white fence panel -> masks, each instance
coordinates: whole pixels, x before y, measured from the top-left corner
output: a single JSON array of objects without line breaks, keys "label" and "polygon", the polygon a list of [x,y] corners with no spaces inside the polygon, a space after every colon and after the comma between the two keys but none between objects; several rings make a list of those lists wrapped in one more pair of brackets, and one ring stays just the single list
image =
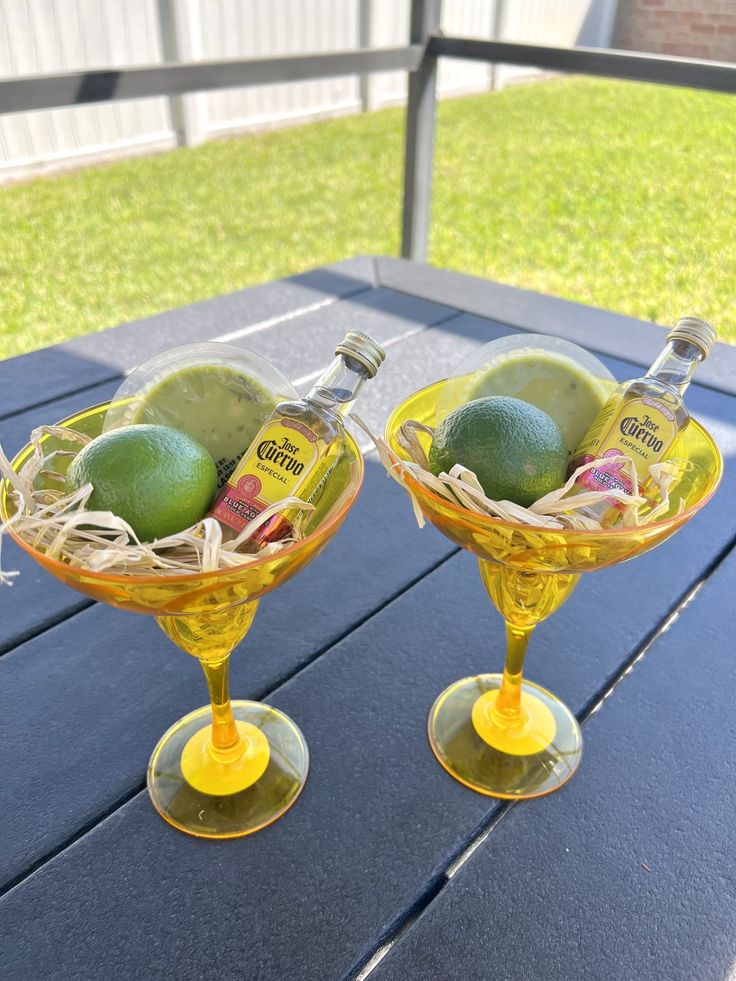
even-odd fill
[{"label": "white fence panel", "polygon": [[[370,45],[376,47],[390,46],[399,43],[407,43],[409,35],[409,0],[372,0]],[[404,102],[407,96],[407,73],[392,72],[375,76],[369,82],[369,109]]]},{"label": "white fence panel", "polygon": [[[159,62],[161,56],[154,0],[2,0],[0,7],[0,76],[7,77]],[[132,152],[137,147],[174,145],[166,99],[148,99],[85,107],[0,116],[0,174],[10,176],[48,169],[76,159],[98,159],[115,151]]]},{"label": "white fence panel", "polygon": [[[448,1],[443,7],[442,28],[445,34],[451,35],[489,39],[493,37],[494,16],[497,0],[463,0],[463,2],[452,2]],[[486,64],[469,61],[444,59],[440,61],[438,75],[438,93],[440,97],[487,89],[491,87],[493,77],[491,68]],[[526,0],[516,0],[522,4]]]},{"label": "white fence panel", "polygon": [[[408,39],[410,0],[166,0],[178,19],[176,46],[181,60],[240,58],[401,45]],[[163,56],[158,0],[0,0],[0,77],[162,62]],[[176,143],[169,105],[165,99],[150,99],[0,117],[0,181],[67,165],[172,146]],[[185,124],[177,110],[177,129],[185,129],[186,141],[192,143],[223,134],[405,102],[407,85],[405,72],[376,75],[365,80],[349,77],[184,96]],[[447,34],[571,45],[584,33],[609,34],[617,0],[444,0],[442,27]],[[439,96],[489,89],[494,83],[494,70],[483,63],[444,60],[439,66]],[[495,86],[538,74],[532,69],[501,66],[495,74]],[[609,43],[602,36],[592,43]]]},{"label": "white fence panel", "polygon": [[[199,13],[203,42],[202,57],[206,59],[261,57],[358,48],[358,27],[357,2],[338,0],[199,0]],[[348,77],[208,93],[206,131],[213,135],[228,131],[278,125],[291,120],[360,109],[359,83],[357,79]]]},{"label": "white fence panel", "polygon": [[[591,0],[556,0],[555,4],[544,0],[524,0],[520,2],[497,0],[502,3],[499,34],[499,40],[524,42],[563,46],[572,46],[576,44],[588,11],[591,6]],[[499,66],[496,83],[500,88],[509,83],[539,73],[522,66]]]},{"label": "white fence panel", "polygon": [[[573,47],[576,43],[609,45],[611,24],[608,25],[608,37],[601,17],[587,34],[583,37],[583,26],[590,11],[605,5],[616,4],[614,0],[495,0],[448,0],[443,6],[442,26],[444,33],[470,37]],[[484,77],[490,85],[499,88],[516,81],[538,77],[542,74],[538,70],[523,66],[499,65],[494,75],[493,68],[459,60],[440,62],[439,81],[439,95],[449,95],[482,87]]]}]

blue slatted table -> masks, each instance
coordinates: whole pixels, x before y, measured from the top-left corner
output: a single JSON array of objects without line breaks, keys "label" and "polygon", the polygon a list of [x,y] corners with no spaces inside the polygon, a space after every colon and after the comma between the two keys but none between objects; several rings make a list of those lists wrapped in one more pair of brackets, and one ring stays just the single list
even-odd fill
[{"label": "blue slatted table", "polygon": [[[3,565],[22,570],[16,585],[0,594],[0,978],[235,978],[306,981],[598,978],[725,978],[736,963],[736,863],[731,845],[736,799],[736,726],[732,709],[736,515],[736,349],[720,346],[699,371],[687,404],[718,440],[727,461],[723,487],[710,506],[663,547],[627,565],[585,577],[567,604],[536,632],[528,660],[528,676],[558,693],[585,723],[586,752],[581,771],[566,789],[542,801],[510,805],[477,795],[453,781],[434,760],[425,737],[426,714],[437,692],[461,676],[502,668],[503,626],[482,589],[473,560],[432,529],[417,530],[407,499],[368,451],[365,487],[339,535],[307,569],[266,599],[231,667],[233,696],[266,700],[291,714],[307,735],[313,763],[304,795],[282,820],[249,838],[223,842],[198,841],[174,831],[154,813],[144,788],[146,761],[157,738],[174,720],[204,701],[198,665],[173,648],[152,620],[94,604],[52,580],[7,541]],[[335,342],[351,326],[371,332],[387,346],[388,361],[361,399],[360,413],[377,432],[398,400],[447,372],[470,350],[496,337],[521,330],[565,336],[600,354],[620,379],[638,375],[664,344],[662,329],[611,313],[395,259],[363,256],[0,363],[0,438],[9,454],[21,447],[33,427],[110,397],[126,370],[175,343],[220,338],[270,357],[304,390],[330,356]],[[284,633],[285,617],[302,629]]]}]

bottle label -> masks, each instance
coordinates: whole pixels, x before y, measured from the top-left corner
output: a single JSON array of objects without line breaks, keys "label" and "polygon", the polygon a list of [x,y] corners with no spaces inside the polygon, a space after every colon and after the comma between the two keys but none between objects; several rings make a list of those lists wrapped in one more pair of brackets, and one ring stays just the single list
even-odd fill
[{"label": "bottle label", "polygon": [[[612,398],[603,408],[580,446],[573,466],[577,467],[594,460],[626,455],[633,460],[639,481],[643,482],[649,475],[649,467],[662,459],[673,443],[677,435],[676,419],[670,407],[660,400],[649,396],[633,399]],[[580,476],[577,483],[588,490],[602,491],[617,489],[630,493],[633,487],[627,472],[622,471],[622,464],[602,463]],[[622,503],[612,498],[609,503],[622,510]]]},{"label": "bottle label", "polygon": [[[303,423],[287,417],[278,417],[265,424],[223,488],[212,512],[214,517],[238,532],[270,505],[290,496],[302,496],[297,492],[309,478],[318,458],[317,435]],[[266,523],[271,525],[278,516]],[[288,531],[288,525],[282,532]]]}]

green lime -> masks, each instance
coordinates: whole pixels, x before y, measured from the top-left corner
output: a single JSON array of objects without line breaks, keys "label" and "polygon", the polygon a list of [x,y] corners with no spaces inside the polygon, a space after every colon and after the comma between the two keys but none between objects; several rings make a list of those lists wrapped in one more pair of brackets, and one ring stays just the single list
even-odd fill
[{"label": "green lime", "polygon": [[452,411],[436,429],[429,453],[431,473],[449,472],[453,465],[461,464],[474,472],[487,496],[494,500],[508,500],[527,507],[546,494],[564,484],[567,461],[567,448],[559,427],[546,412],[518,399],[501,396],[492,396],[471,401]]},{"label": "green lime", "polygon": [[70,494],[88,482],[94,489],[88,504],[88,510],[110,511],[130,524],[141,542],[148,542],[174,534],[194,524],[204,516],[213,498],[217,485],[217,472],[211,456],[199,443],[186,434],[167,427],[155,425],[132,425],[103,433],[84,447],[71,462],[66,478],[66,489]]}]

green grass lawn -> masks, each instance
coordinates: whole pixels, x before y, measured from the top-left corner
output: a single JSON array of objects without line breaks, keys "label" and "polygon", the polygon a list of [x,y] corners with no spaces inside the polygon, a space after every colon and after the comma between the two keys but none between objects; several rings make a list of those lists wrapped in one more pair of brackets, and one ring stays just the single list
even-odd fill
[{"label": "green grass lawn", "polygon": [[[736,204],[736,102],[727,95],[572,77],[444,102],[439,109],[430,262],[440,265],[668,324],[687,312],[710,318],[723,337],[736,341],[736,248],[733,241]],[[0,358],[85,333],[360,253],[398,254],[404,113],[389,110],[230,140],[0,188]]]}]

